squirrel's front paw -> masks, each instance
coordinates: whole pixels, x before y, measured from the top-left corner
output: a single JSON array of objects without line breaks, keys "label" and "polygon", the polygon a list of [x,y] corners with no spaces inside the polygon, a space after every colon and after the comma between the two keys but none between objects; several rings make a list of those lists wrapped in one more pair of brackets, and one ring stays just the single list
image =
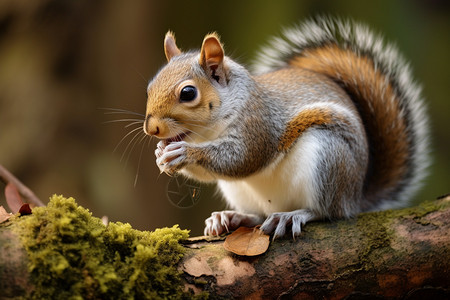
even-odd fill
[{"label": "squirrel's front paw", "polygon": [[234,230],[241,226],[253,227],[261,223],[262,219],[258,215],[240,213],[235,211],[231,211],[227,211],[213,212],[211,216],[205,220],[205,224],[204,235],[217,235]]},{"label": "squirrel's front paw", "polygon": [[157,156],[156,162],[161,172],[161,173],[165,173],[170,176],[172,176],[186,164],[186,155],[188,143],[181,141],[179,142],[173,142],[167,145],[161,142],[158,143],[157,148],[155,151],[156,158]]}]

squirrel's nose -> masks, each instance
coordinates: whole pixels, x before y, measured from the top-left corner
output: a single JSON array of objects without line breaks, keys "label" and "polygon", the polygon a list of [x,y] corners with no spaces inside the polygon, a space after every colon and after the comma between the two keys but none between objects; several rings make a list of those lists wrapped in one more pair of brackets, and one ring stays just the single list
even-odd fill
[{"label": "squirrel's nose", "polygon": [[150,131],[145,132],[149,135],[158,135],[159,133],[159,128],[157,125],[156,127],[151,129],[151,131]]},{"label": "squirrel's nose", "polygon": [[163,128],[165,126],[162,126],[161,121],[153,117],[148,117],[150,118],[147,118],[144,124],[144,131],[147,135],[154,136],[158,136],[162,134]]}]

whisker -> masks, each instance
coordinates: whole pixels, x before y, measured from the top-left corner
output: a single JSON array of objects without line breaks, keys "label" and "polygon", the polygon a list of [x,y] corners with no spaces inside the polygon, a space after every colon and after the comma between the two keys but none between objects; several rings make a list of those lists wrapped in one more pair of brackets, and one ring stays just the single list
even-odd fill
[{"label": "whisker", "polygon": [[207,138],[203,135],[194,130],[191,130],[190,132],[195,135],[205,140],[207,140]]},{"label": "whisker", "polygon": [[206,139],[206,137],[194,131],[189,131],[192,133],[203,139]]},{"label": "whisker", "polygon": [[[203,139],[206,139],[206,137],[193,130],[190,131],[190,132],[198,136]],[[191,125],[202,126],[200,125],[192,124],[184,122],[185,125]],[[169,129],[169,135],[172,136],[172,129]],[[177,126],[180,127],[184,128],[184,126],[181,126],[183,125],[177,123]],[[206,128],[205,126],[204,128]],[[179,136],[178,134],[177,136]]]},{"label": "whisker", "polygon": [[105,114],[127,114],[140,116],[145,117],[145,115],[143,114],[132,111],[127,110],[123,109],[113,108],[105,108],[103,107],[98,109],[105,110],[106,110]]},{"label": "whisker", "polygon": [[103,113],[106,115],[117,114],[124,114],[135,115],[143,117],[145,117],[145,115],[140,113],[128,112],[110,111],[112,112],[107,112]]},{"label": "whisker", "polygon": [[[124,128],[127,128],[131,126],[139,124],[140,125],[144,123],[143,121],[138,121],[131,123],[124,126]],[[142,126],[138,126],[141,127],[142,129]]]},{"label": "whisker", "polygon": [[151,136],[150,135],[148,141],[147,146],[149,150],[151,145],[151,140],[154,138]]},{"label": "whisker", "polygon": [[[198,124],[185,122],[185,124],[192,126],[201,127],[199,128],[206,129],[206,131],[211,132],[217,131],[215,129],[202,125],[200,125]],[[220,134],[227,129],[223,127],[222,132],[218,133]]]},{"label": "whisker", "polygon": [[[130,155],[138,139],[135,139],[140,136],[138,135],[145,134],[142,132],[137,132],[129,142],[124,151],[121,157],[120,161],[122,161],[125,156],[127,152],[128,152],[129,154],[127,156],[127,158],[125,162],[125,166],[126,166]],[[130,148],[129,152],[128,151],[129,147]],[[130,146],[130,145],[132,146],[131,149]]]},{"label": "whisker", "polygon": [[135,121],[137,124],[137,122],[142,123],[144,123],[145,120],[141,119],[119,119],[115,120],[111,120],[103,122],[105,124],[110,123],[127,122],[131,122]]},{"label": "whisker", "polygon": [[[144,139],[148,136],[144,135],[140,142],[142,145],[139,157],[137,169],[134,183],[134,187],[136,187],[138,179],[141,163],[142,156],[143,152],[144,149],[146,144],[150,145],[151,138],[146,139],[145,142]],[[143,144],[142,142],[143,140],[144,141]]]},{"label": "whisker", "polygon": [[205,128],[203,129],[208,129],[208,127],[203,125],[192,123],[184,121],[183,120],[183,124],[192,126],[196,127]]},{"label": "whisker", "polygon": [[128,152],[127,159],[126,157],[126,161],[127,163],[129,159],[136,145],[137,145],[143,142],[143,141],[146,137],[146,136],[144,133],[141,138],[137,138],[134,142],[132,146]]},{"label": "whisker", "polygon": [[105,110],[116,111],[125,112],[138,113],[136,112],[120,108],[105,107],[101,107],[97,109]]},{"label": "whisker", "polygon": [[[140,147],[138,163],[134,180],[134,187],[136,187],[138,180],[145,148],[150,150],[152,138],[146,135],[142,127],[145,121],[145,116],[144,114],[124,109],[103,107],[97,109],[103,110],[105,115],[114,115],[125,116],[125,118],[114,120],[108,120],[104,122],[104,124],[115,123],[125,123],[124,128],[129,128],[129,130],[120,140],[114,148],[113,152],[117,152],[120,146],[124,144],[128,138],[128,141],[126,146],[121,155],[120,160],[124,165],[124,169],[128,165],[129,159],[138,145],[142,145]],[[136,128],[132,127],[136,126]]]},{"label": "whisker", "polygon": [[214,129],[210,127],[203,125],[198,124],[184,121],[183,123],[190,126],[197,127],[203,129],[205,129],[207,131],[213,131]]},{"label": "whisker", "polygon": [[128,136],[132,134],[138,130],[142,130],[142,127],[140,126],[136,128],[127,133],[119,142],[114,149],[113,152],[117,152],[116,151],[118,148]]},{"label": "whisker", "polygon": [[139,76],[140,74],[140,76],[146,84],[147,86],[148,82],[148,79],[145,78],[141,72],[136,69],[138,68],[132,67],[130,68],[133,69]]},{"label": "whisker", "polygon": [[208,129],[208,128],[207,126],[193,123],[191,123],[184,121],[183,123],[187,125],[198,127]]}]

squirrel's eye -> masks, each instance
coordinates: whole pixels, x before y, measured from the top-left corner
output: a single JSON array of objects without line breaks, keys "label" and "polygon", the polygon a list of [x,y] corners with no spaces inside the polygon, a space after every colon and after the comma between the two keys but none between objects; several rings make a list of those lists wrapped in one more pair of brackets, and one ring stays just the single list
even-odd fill
[{"label": "squirrel's eye", "polygon": [[197,90],[194,86],[188,85],[181,89],[180,96],[180,102],[187,102],[195,100],[197,96]]}]

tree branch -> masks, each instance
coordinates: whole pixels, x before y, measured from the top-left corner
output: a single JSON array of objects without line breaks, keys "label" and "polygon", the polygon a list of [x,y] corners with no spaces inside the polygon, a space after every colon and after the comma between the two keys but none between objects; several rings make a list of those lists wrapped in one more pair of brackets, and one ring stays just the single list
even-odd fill
[{"label": "tree branch", "polygon": [[[235,255],[223,249],[223,239],[196,238],[183,242],[187,249],[183,259],[178,265],[185,290],[191,290],[198,294],[206,292],[213,298],[286,299],[355,299],[371,297],[378,299],[449,299],[450,292],[450,197],[433,202],[427,202],[415,207],[405,209],[361,214],[355,219],[330,222],[313,222],[304,226],[302,234],[295,240],[289,238],[277,240],[271,244],[266,253],[255,257],[244,257]],[[11,220],[0,225],[0,291],[8,286],[9,295],[14,295],[13,290],[26,295],[26,289],[34,286],[27,275],[27,256],[20,241],[10,229]],[[84,284],[93,278],[86,277],[73,284]]]},{"label": "tree branch", "polygon": [[5,183],[5,185],[9,183],[13,183],[16,187],[22,197],[26,199],[28,203],[33,204],[37,206],[45,206],[43,202],[26,186],[10,172],[0,164],[0,180]]}]

